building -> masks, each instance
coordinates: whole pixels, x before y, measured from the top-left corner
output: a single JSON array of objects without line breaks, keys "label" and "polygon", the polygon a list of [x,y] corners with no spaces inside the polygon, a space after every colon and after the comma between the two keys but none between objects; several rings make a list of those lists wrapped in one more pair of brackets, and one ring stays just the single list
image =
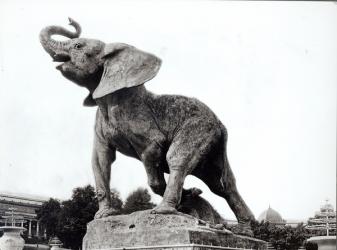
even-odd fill
[{"label": "building", "polygon": [[320,210],[315,213],[314,217],[309,218],[307,223],[306,228],[311,231],[312,236],[334,235],[336,235],[336,211],[335,211],[333,206],[329,203],[329,200],[326,200],[326,203],[322,206],[321,206]]},{"label": "building", "polygon": [[284,219],[282,217],[280,214],[280,213],[273,209],[269,206],[269,208],[261,213],[259,217],[258,216],[258,221],[261,222],[263,221],[271,223],[281,227],[285,226],[289,226],[295,228],[300,225],[302,225],[306,224],[306,222],[302,220]]},{"label": "building", "polygon": [[258,221],[261,222],[263,221],[266,222],[280,226],[284,226],[286,223],[286,222],[282,217],[277,211],[273,209],[269,206],[269,208],[261,213],[259,217],[258,216]]},{"label": "building", "polygon": [[24,233],[24,236],[30,237],[39,237],[37,238],[45,237],[45,231],[43,227],[42,227],[37,219],[36,210],[40,208],[45,201],[50,199],[45,197],[40,197],[29,195],[16,194],[1,192],[0,195],[0,218],[3,218],[0,222],[0,226],[4,226],[6,224],[6,220],[4,219],[13,213],[17,217],[21,218],[19,222],[18,222],[16,226],[21,226],[27,229]]}]

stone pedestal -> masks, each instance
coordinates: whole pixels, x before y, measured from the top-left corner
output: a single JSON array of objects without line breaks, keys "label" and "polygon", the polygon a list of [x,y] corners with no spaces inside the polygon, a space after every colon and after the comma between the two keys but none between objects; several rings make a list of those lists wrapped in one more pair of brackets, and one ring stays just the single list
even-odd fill
[{"label": "stone pedestal", "polygon": [[336,250],[336,236],[315,236],[317,237],[312,237],[307,240],[309,242],[313,242],[317,244],[318,246],[318,250]]},{"label": "stone pedestal", "polygon": [[267,249],[266,242],[249,237],[236,235],[227,230],[220,230],[214,229],[209,225],[200,224],[199,220],[193,217],[181,213],[174,215],[167,215],[151,214],[149,210],[132,213],[128,215],[111,216],[106,218],[94,220],[88,224],[87,233],[83,240],[83,250],[114,249],[201,249],[231,249],[235,248],[246,249]]}]

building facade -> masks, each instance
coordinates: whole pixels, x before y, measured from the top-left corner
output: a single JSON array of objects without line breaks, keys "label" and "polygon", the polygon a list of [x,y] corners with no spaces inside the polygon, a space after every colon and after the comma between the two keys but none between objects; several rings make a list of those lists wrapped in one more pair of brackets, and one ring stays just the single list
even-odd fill
[{"label": "building facade", "polygon": [[315,212],[315,213],[314,217],[309,218],[306,227],[311,232],[311,236],[336,235],[336,211],[335,211],[333,206],[329,202],[329,200],[326,200],[326,203],[322,206],[320,207],[320,211]]},{"label": "building facade", "polygon": [[26,237],[30,238],[34,237],[41,238],[45,237],[45,230],[40,224],[37,218],[36,210],[40,208],[44,202],[50,198],[39,197],[35,197],[30,195],[26,195],[6,193],[0,193],[0,226],[4,226],[8,223],[5,218],[9,216],[13,213],[15,216],[20,218],[20,220],[14,224],[17,224],[14,226],[20,226],[26,229],[23,233]]}]

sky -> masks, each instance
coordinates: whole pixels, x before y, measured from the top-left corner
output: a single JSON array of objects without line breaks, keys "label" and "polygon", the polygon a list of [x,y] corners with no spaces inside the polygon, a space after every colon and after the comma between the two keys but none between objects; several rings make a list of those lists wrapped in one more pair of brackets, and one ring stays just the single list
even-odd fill
[{"label": "sky", "polygon": [[[93,130],[96,108],[83,107],[82,102],[88,93],[66,79],[55,69],[56,65],[40,45],[38,37],[41,29],[49,25],[68,26],[68,15],[82,25],[82,37],[99,39],[107,43],[114,42],[127,43],[154,54],[163,60],[162,66],[157,76],[146,84],[147,89],[158,94],[179,94],[197,98],[207,104],[228,128],[228,157],[237,181],[238,190],[257,218],[269,205],[281,214],[283,218],[304,220],[313,215],[327,198],[336,208],[336,102],[337,64],[337,5],[330,2],[296,2],[164,1],[25,1],[1,0],[0,6],[0,190],[65,199],[70,198],[73,188],[94,183],[91,167],[91,156],[93,140]],[[123,199],[138,186],[147,187],[146,173],[140,161],[118,154],[112,168],[111,187],[118,189]],[[211,193],[205,184],[197,178],[190,176],[185,180],[185,187],[200,187],[203,191],[203,196],[226,218],[235,218],[225,200]],[[151,193],[155,202],[159,203],[162,198]]]}]

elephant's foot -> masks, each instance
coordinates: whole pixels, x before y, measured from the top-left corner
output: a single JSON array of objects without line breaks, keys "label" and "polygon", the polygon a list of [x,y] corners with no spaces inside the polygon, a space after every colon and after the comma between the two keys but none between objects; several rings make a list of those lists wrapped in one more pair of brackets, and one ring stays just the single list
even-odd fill
[{"label": "elephant's foot", "polygon": [[117,211],[114,209],[110,207],[102,207],[104,208],[100,208],[96,213],[94,218],[97,219],[106,217],[116,214]]},{"label": "elephant's foot", "polygon": [[159,205],[152,209],[151,213],[154,214],[174,214],[178,213],[176,209],[168,204],[169,203],[163,202],[162,201]]}]

